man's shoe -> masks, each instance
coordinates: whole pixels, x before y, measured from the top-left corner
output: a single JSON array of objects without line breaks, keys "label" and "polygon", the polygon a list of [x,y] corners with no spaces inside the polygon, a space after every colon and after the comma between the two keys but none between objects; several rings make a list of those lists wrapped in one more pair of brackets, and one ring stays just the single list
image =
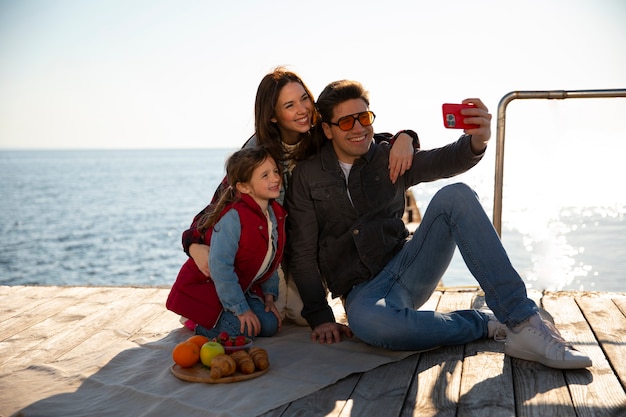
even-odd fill
[{"label": "man's shoe", "polygon": [[493,313],[485,313],[489,316],[488,329],[488,338],[493,338],[497,342],[505,342],[506,340],[508,328],[504,324],[499,322]]},{"label": "man's shoe", "polygon": [[[548,321],[550,323],[554,326],[555,324],[555,322],[553,317],[549,312],[544,309],[540,307],[538,307],[538,312],[541,317],[544,321]],[[558,331],[555,327],[555,329],[557,332],[558,334]]]},{"label": "man's shoe", "polygon": [[[491,310],[486,307],[479,310],[484,313],[489,317],[488,328],[488,338],[493,338],[497,342],[505,342],[507,337],[508,327],[497,319]],[[538,311],[542,319],[547,321],[554,325],[554,320],[551,314],[544,309],[539,306]]]},{"label": "man's shoe", "polygon": [[579,369],[593,366],[590,358],[574,348],[571,344],[566,342],[552,323],[543,319],[537,314],[532,316],[524,323],[512,330],[508,329],[504,352],[512,357],[538,362],[546,366],[559,369]]}]

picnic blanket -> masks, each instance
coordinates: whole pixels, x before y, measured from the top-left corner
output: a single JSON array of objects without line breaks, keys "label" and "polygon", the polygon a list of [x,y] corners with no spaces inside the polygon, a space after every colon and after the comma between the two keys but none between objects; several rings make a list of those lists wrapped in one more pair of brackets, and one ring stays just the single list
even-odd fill
[{"label": "picnic blanket", "polygon": [[224,417],[256,416],[324,388],[353,373],[364,372],[386,363],[403,359],[414,352],[395,352],[369,346],[354,338],[337,344],[323,345],[310,342],[310,328],[286,323],[278,336],[270,338],[258,338],[254,344],[267,349],[270,359],[270,372],[255,379],[227,384],[210,384],[182,381],[171,373],[171,351],[176,344],[193,334],[185,328],[176,328],[167,333],[143,340],[129,341],[127,346],[117,346],[118,352],[107,352],[50,364],[34,363],[26,368],[0,376],[0,404],[18,400],[23,404],[29,404],[13,415],[26,417],[43,416],[171,416],[175,415],[196,416],[218,415]]}]

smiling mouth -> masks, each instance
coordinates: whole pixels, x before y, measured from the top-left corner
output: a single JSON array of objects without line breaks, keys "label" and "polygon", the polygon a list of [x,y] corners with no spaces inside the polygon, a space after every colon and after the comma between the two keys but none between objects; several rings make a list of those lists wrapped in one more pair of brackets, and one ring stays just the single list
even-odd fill
[{"label": "smiling mouth", "polygon": [[365,135],[357,137],[348,139],[349,142],[354,142],[352,143],[361,142],[366,139],[366,135]]},{"label": "smiling mouth", "polygon": [[309,117],[307,116],[305,116],[301,118],[295,120],[296,123],[301,124],[308,124]]}]

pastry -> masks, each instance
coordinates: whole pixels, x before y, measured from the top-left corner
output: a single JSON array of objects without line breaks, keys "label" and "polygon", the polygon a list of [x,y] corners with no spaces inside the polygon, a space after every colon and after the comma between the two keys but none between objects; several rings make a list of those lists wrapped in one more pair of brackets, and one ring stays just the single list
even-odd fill
[{"label": "pastry", "polygon": [[244,350],[240,350],[234,352],[230,355],[237,365],[237,369],[243,374],[252,374],[255,370],[255,366],[253,361],[249,354]]},{"label": "pastry", "polygon": [[266,370],[269,366],[269,360],[267,352],[265,349],[257,347],[251,347],[248,352],[254,363],[256,369],[261,370]]},{"label": "pastry", "polygon": [[212,359],[210,363],[210,377],[213,379],[218,379],[224,377],[229,376],[235,373],[237,367],[236,363],[234,359],[228,355],[224,354],[219,354]]}]

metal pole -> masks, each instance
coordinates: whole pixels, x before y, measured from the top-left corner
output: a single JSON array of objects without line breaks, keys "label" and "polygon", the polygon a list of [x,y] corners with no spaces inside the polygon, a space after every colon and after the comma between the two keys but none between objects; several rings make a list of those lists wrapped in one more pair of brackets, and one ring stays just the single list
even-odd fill
[{"label": "metal pole", "polygon": [[493,214],[493,223],[497,232],[501,237],[503,188],[504,154],[506,108],[509,103],[516,99],[556,99],[579,98],[613,98],[626,97],[626,89],[604,89],[600,90],[581,90],[567,91],[563,90],[543,91],[513,91],[503,96],[498,105],[497,119],[496,146],[495,177],[494,201]]}]

